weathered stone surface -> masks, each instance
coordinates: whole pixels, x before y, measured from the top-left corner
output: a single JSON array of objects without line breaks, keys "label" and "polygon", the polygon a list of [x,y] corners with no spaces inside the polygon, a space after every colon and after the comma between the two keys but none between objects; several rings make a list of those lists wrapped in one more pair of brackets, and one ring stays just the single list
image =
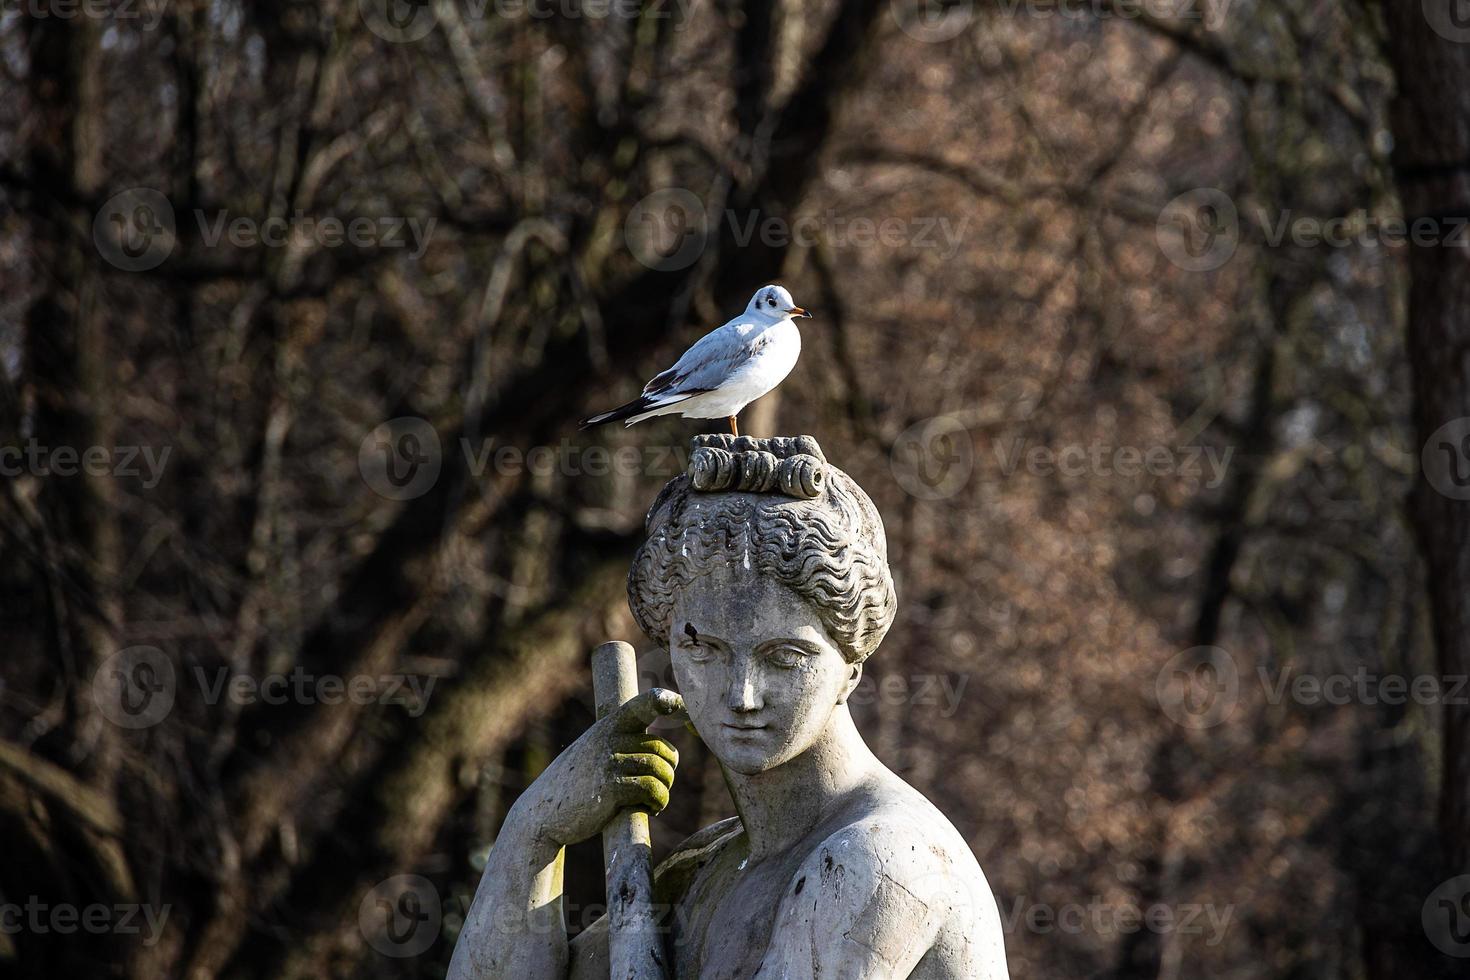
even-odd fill
[{"label": "weathered stone surface", "polygon": [[641,729],[657,716],[684,713],[720,763],[738,816],[694,835],[656,870],[654,891],[669,908],[663,963],[668,980],[788,980],[822,977],[992,980],[1007,976],[997,905],[967,844],[943,815],[874,756],[857,730],[846,703],[895,616],[896,604],[881,519],[862,489],[826,460],[813,439],[761,440],[701,436],[695,450],[730,456],[699,464],[741,474],[799,460],[824,474],[814,493],[790,494],[775,480],[763,491],[700,488],[750,485],[748,478],[681,476],[667,485],[647,517],[648,539],[636,555],[629,578],[630,604],[641,627],[669,649],[680,692],[645,692],[593,725],[522,795],[503,828],[455,953],[450,977],[609,978],[608,932],[605,920],[567,944],[560,922],[560,847],[602,831],[623,805],[661,809],[672,782],[673,747]]}]

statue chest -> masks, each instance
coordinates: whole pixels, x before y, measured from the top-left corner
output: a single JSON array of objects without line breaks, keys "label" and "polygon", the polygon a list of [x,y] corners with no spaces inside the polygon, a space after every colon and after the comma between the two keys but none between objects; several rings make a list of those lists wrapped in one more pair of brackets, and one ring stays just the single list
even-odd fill
[{"label": "statue chest", "polygon": [[671,957],[676,969],[670,980],[750,980],[755,977],[768,949],[777,914],[788,885],[800,862],[801,854],[776,856],[758,864],[748,863],[742,839],[725,848],[700,872],[680,902],[672,935]]}]

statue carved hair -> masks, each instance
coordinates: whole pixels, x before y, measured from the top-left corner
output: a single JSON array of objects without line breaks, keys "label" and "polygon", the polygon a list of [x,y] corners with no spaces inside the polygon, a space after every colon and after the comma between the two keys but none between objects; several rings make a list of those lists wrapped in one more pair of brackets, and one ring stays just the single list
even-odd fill
[{"label": "statue carved hair", "polygon": [[[810,603],[849,663],[862,661],[876,649],[896,616],[896,595],[887,562],[885,534],[879,514],[870,499],[849,476],[822,460],[814,440],[761,440],[700,437],[688,473],[667,483],[647,516],[647,538],[634,557],[628,580],[630,608],[641,629],[659,642],[667,645],[675,597],[690,581],[721,566],[740,565],[776,579]],[[771,461],[753,458],[758,452],[763,458],[775,454],[799,478],[782,480],[779,472],[761,481],[750,473],[764,462],[769,473]],[[712,478],[715,454],[723,475]],[[740,488],[752,486],[771,487],[754,492]]]}]

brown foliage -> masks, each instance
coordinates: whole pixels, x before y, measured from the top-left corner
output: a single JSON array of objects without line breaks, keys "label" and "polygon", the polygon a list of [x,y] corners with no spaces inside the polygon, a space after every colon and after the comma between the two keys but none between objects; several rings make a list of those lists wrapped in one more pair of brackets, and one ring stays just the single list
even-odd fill
[{"label": "brown foliage", "polygon": [[[754,434],[811,432],[881,507],[900,593],[899,621],[869,665],[858,721],[882,757],[946,811],[973,845],[1004,915],[1014,977],[1427,977],[1452,975],[1420,926],[1421,903],[1448,874],[1434,816],[1443,767],[1442,706],[1279,697],[1282,678],[1434,674],[1451,591],[1432,609],[1402,502],[1420,469],[1402,332],[1407,281],[1401,248],[1272,240],[1281,217],[1397,216],[1384,30],[1357,1],[1204,4],[1221,22],[1128,15],[1120,2],[1074,17],[1047,5],[960,4],[955,35],[937,40],[904,2],[650,4],[599,19],[572,2],[548,19],[445,0],[394,8],[434,23],[412,40],[356,2],[179,2],[148,17],[25,14],[0,22],[0,147],[0,447],[104,448],[109,465],[87,476],[24,465],[0,486],[0,830],[13,855],[0,863],[3,902],[167,909],[157,934],[27,927],[0,935],[0,963],[33,976],[217,977],[440,976],[482,857],[514,796],[592,716],[585,655],[605,637],[636,638],[621,587],[644,511],[700,427],[677,419],[578,436],[574,420],[615,403],[776,277],[814,312],[794,376],[741,419]],[[1206,729],[1179,724],[1156,695],[1177,654],[1220,647],[1240,682],[1227,718]],[[1229,258],[1198,272],[1178,261],[1165,204],[1214,187],[1238,209],[1238,243]],[[387,956],[371,943],[377,883],[407,873],[427,878],[439,929],[416,955]],[[712,760],[684,732],[672,808],[655,825],[660,848],[731,811]],[[422,418],[438,439],[438,477],[410,494],[382,481],[380,425]],[[148,725],[118,724],[108,685],[157,681],[117,656],[143,646],[171,669],[171,709]],[[572,851],[567,872],[573,929],[595,916],[601,888],[595,843]],[[263,681],[363,680],[369,697],[259,696]],[[1132,908],[1160,908],[1194,927],[1128,929]],[[1433,499],[1418,516],[1425,536],[1464,517]],[[139,187],[167,200],[175,233],[157,232]],[[292,232],[266,245],[235,233],[234,220]],[[169,452],[155,472],[121,448]],[[689,263],[649,250],[694,241]],[[373,229],[354,240],[325,221]]]}]

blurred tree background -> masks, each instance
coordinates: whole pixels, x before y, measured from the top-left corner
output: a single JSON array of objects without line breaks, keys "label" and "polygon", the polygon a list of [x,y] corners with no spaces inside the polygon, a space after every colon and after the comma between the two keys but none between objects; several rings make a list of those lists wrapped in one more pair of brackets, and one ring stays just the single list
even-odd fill
[{"label": "blurred tree background", "polygon": [[[949,814],[979,857],[1000,904],[1015,978],[1431,978],[1465,973],[1428,926],[1435,888],[1470,869],[1470,728],[1462,698],[1314,700],[1289,694],[1295,677],[1465,675],[1470,657],[1470,504],[1436,490],[1419,465],[1428,436],[1470,411],[1470,279],[1465,248],[1383,243],[1377,223],[1470,210],[1470,29],[1456,37],[1455,1],[1277,0],[883,2],[388,0],[25,0],[0,6],[0,446],[44,453],[0,479],[0,903],[145,908],[159,929],[61,928],[53,916],[0,930],[0,972],[46,977],[439,977],[498,823],[519,791],[591,720],[587,652],[605,638],[638,638],[621,590],[646,507],[701,427],[678,419],[577,434],[574,420],[632,397],[640,383],[775,278],[815,313],[794,375],[741,419],[754,434],[812,433],[884,513],[902,608],[855,709],[878,755]],[[674,803],[655,823],[659,851],[732,809],[709,755],[684,731]],[[601,856],[596,841],[569,852],[572,929],[599,913]],[[274,676],[365,682],[369,697],[251,695]],[[1333,244],[1278,229],[1335,217],[1353,240]],[[1171,909],[1176,928],[1138,928],[1116,911]],[[649,650],[645,687],[668,673]]]}]

